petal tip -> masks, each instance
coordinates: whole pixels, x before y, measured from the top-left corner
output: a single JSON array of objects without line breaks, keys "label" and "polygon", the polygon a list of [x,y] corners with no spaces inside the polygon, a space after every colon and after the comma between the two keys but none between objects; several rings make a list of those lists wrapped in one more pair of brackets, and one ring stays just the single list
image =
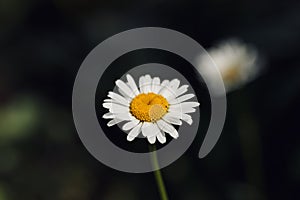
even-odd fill
[{"label": "petal tip", "polygon": [[136,138],[128,135],[127,137],[127,141],[131,142],[132,141]]}]

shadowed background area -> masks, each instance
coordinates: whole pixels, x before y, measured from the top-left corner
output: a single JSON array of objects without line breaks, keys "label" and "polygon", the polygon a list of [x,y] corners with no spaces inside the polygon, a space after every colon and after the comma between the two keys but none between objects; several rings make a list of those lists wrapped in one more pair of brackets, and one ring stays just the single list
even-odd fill
[{"label": "shadowed background area", "polygon": [[[300,139],[299,135],[300,89],[300,3],[296,0],[270,2],[254,0],[239,1],[235,0],[181,1],[145,0],[141,1],[51,0],[46,1],[30,0],[0,0],[0,200],[29,199],[50,199],[73,200],[95,199],[116,200],[160,199],[152,173],[140,174],[129,174],[110,169],[99,162],[90,155],[82,144],[75,129],[72,117],[72,89],[76,74],[83,60],[94,47],[107,38],[119,32],[138,27],[151,26],[165,27],[179,31],[193,38],[206,48],[210,48],[217,42],[224,39],[235,37],[255,46],[266,68],[257,79],[237,90],[228,93],[228,111],[224,129],[220,139],[211,153],[203,159],[198,159],[198,152],[206,132],[210,111],[210,104],[205,85],[196,89],[201,106],[201,119],[199,132],[193,144],[182,157],[162,171],[170,199],[207,200],[300,199]],[[184,69],[189,65],[172,55],[156,51],[134,52],[115,65],[132,66],[149,62],[158,62]],[[134,143],[126,142],[126,135],[120,135],[120,144],[130,149]],[[112,138],[117,141],[119,131],[111,130]],[[106,94],[111,88],[106,85],[100,93]]]}]

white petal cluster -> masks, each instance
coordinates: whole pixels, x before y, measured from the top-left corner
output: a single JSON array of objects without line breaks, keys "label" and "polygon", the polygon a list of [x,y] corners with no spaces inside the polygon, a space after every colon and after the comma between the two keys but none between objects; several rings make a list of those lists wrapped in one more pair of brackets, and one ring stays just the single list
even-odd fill
[{"label": "white petal cluster", "polygon": [[[153,144],[157,140],[161,143],[166,143],[166,133],[174,138],[178,138],[179,134],[173,125],[182,125],[182,120],[191,125],[193,121],[190,114],[196,111],[195,107],[199,107],[199,103],[195,101],[188,101],[196,96],[193,94],[185,94],[188,90],[188,85],[184,85],[180,86],[180,81],[177,79],[161,81],[159,77],[152,77],[149,75],[141,76],[139,79],[139,88],[136,84],[132,76],[128,74],[126,76],[127,82],[120,80],[116,80],[116,85],[120,94],[111,91],[107,94],[109,98],[104,100],[103,107],[109,109],[109,112],[103,115],[103,118],[110,119],[107,125],[112,126],[124,121],[127,122],[121,127],[125,131],[129,131],[127,138],[128,142],[134,140],[140,133],[148,139],[149,143]],[[161,95],[168,101],[169,105],[167,113],[160,119],[154,122],[149,122],[141,121],[132,115],[130,111],[130,103],[136,96],[143,93],[145,94],[149,93],[153,93]]]}]

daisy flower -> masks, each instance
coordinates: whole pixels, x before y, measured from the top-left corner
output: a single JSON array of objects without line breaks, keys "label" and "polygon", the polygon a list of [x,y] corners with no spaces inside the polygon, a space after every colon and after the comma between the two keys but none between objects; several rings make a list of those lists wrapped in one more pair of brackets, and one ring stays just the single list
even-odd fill
[{"label": "daisy flower", "polygon": [[198,68],[201,68],[203,74],[210,78],[212,85],[216,76],[214,70],[212,70],[211,61],[210,59],[212,58],[221,74],[227,91],[231,91],[240,87],[246,83],[254,79],[258,74],[260,70],[260,66],[258,63],[258,55],[256,50],[251,46],[245,44],[237,40],[232,39],[227,41],[222,42],[217,46],[207,51],[210,56],[206,55],[201,55],[198,59]]},{"label": "daisy flower", "polygon": [[107,94],[109,98],[104,100],[103,107],[109,109],[109,112],[103,115],[103,119],[112,119],[106,124],[110,127],[126,120],[126,123],[121,127],[125,131],[129,131],[127,138],[128,142],[134,140],[140,133],[148,139],[149,143],[154,144],[157,140],[161,143],[166,143],[166,138],[165,133],[167,133],[175,139],[179,137],[179,134],[173,125],[182,125],[182,120],[191,125],[193,121],[191,116],[188,114],[196,111],[195,107],[199,107],[199,103],[194,101],[186,101],[196,96],[193,94],[185,94],[188,90],[188,85],[184,85],[180,86],[180,81],[177,79],[161,81],[159,77],[152,77],[149,75],[144,75],[139,78],[139,86],[138,88],[132,76],[128,74],[126,75],[127,81],[118,80],[115,82],[120,94],[111,91]]}]

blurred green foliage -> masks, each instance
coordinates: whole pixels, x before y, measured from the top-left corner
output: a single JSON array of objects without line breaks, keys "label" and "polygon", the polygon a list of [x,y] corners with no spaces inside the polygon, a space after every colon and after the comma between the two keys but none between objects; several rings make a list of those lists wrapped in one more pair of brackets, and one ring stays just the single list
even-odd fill
[{"label": "blurred green foliage", "polygon": [[36,128],[39,122],[39,113],[38,106],[33,99],[21,97],[10,103],[0,110],[0,128],[1,132],[0,137],[0,145],[6,144],[13,141],[25,139],[34,133],[34,128]]}]

